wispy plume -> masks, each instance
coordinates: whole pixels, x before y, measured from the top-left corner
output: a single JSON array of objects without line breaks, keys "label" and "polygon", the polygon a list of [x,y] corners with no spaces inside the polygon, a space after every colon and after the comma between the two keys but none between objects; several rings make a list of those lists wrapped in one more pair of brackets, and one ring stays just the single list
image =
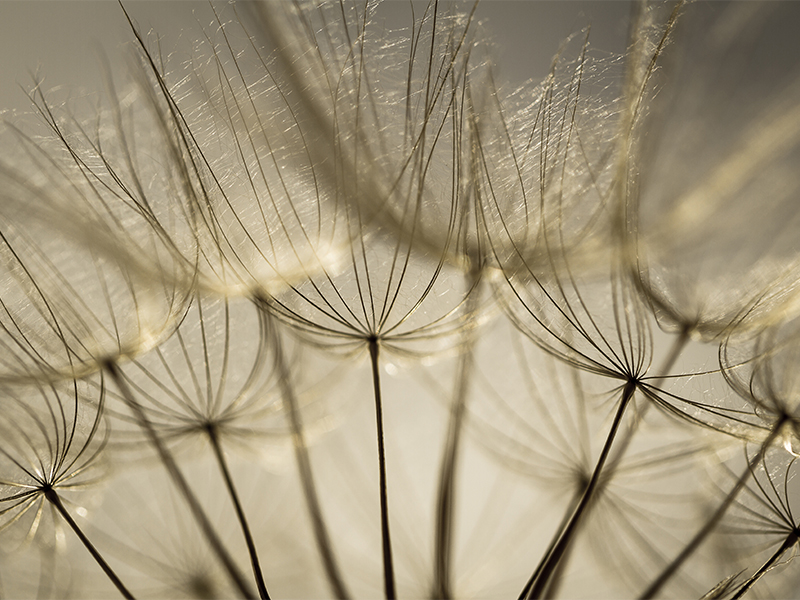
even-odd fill
[{"label": "wispy plume", "polygon": [[591,26],[565,31],[544,79],[511,87],[501,78],[486,24],[492,4],[297,1],[208,4],[180,34],[191,49],[173,52],[173,31],[145,30],[138,3],[119,3],[118,23],[129,37],[129,65],[99,59],[104,87],[95,96],[70,99],[36,76],[28,92],[32,115],[4,119],[0,163],[0,594],[29,597],[230,597],[624,597],[691,596],[726,599],[790,588],[790,558],[797,549],[795,458],[798,445],[797,224],[800,72],[794,59],[793,4],[634,3],[625,53],[617,56],[596,48]]}]

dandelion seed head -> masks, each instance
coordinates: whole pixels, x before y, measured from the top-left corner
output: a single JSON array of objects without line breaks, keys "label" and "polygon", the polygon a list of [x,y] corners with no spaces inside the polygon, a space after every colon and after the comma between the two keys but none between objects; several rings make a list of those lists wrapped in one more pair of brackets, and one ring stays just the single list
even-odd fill
[{"label": "dandelion seed head", "polygon": [[51,491],[67,496],[98,485],[107,473],[104,451],[110,433],[102,412],[104,392],[84,383],[66,384],[25,385],[5,383],[2,387],[3,409],[0,424],[1,439],[0,452],[0,529],[6,544],[25,544],[41,539],[44,544],[51,543],[64,548],[64,533],[54,511],[46,510],[45,494]]},{"label": "dandelion seed head", "polygon": [[[768,10],[637,3],[624,56],[599,53],[588,30],[576,31],[545,57],[552,67],[544,79],[511,89],[501,80],[480,16],[485,4],[302,1],[208,5],[176,52],[168,38],[144,33],[126,2],[119,17],[130,24],[133,68],[106,67],[105,96],[67,99],[36,78],[29,96],[40,127],[10,124],[0,141],[11,140],[0,170],[0,596],[103,596],[99,570],[83,565],[46,495],[56,489],[136,596],[213,597],[236,595],[223,560],[259,571],[254,549],[245,553],[236,510],[246,513],[271,593],[275,597],[376,596],[394,563],[399,596],[624,596],[640,592],[709,520],[709,483],[728,476],[743,439],[777,464],[754,468],[733,509],[750,517],[790,501],[777,485],[800,438],[797,326],[796,168],[800,130],[793,67],[781,75],[753,43],[754,70],[740,48],[769,17]],[[723,578],[745,552],[689,560],[663,593],[694,597],[718,580],[731,595],[741,580]],[[190,514],[194,497],[222,536],[200,532]],[[703,363],[694,343],[723,340],[718,358]]]}]

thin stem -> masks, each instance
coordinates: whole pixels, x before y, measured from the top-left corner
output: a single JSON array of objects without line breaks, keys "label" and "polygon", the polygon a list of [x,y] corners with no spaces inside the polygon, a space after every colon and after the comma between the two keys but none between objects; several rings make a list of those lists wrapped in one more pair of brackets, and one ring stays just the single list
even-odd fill
[{"label": "thin stem", "polygon": [[[633,435],[651,404],[645,404],[625,432],[617,435],[617,442],[613,450],[613,456],[608,459],[608,464],[605,468],[606,480],[610,479],[617,469],[633,439]],[[690,327],[684,327],[674,340],[667,355],[658,372],[662,378],[668,375],[689,341]],[[569,508],[544,557],[549,556],[558,540],[569,523],[568,518],[575,505],[576,499]],[[526,598],[544,566],[544,558],[523,589],[519,600]],[[543,591],[547,597],[553,596],[555,583],[551,583],[549,587]],[[595,503],[591,500],[585,510],[588,515]],[[568,559],[568,552],[561,560],[562,566]],[[558,575],[554,574],[551,580]],[[661,380],[657,378],[656,383]]]},{"label": "thin stem", "polygon": [[[474,360],[474,337],[472,329],[465,333],[465,347],[460,359],[456,384],[440,471],[436,510],[434,583],[431,597],[449,600],[452,596],[451,568],[452,563],[453,525],[455,510],[457,459],[460,449],[461,433],[464,427],[467,400],[470,380],[469,376]],[[467,313],[475,315],[479,294],[477,290],[477,274],[473,274],[473,291],[468,301]]]},{"label": "thin stem", "polygon": [[312,471],[310,458],[303,431],[303,425],[297,402],[279,336],[275,334],[274,343],[276,351],[276,365],[278,370],[283,402],[289,413],[294,450],[306,503],[311,519],[316,542],[329,583],[336,598],[343,600],[350,598],[335,557],[317,493]]},{"label": "thin stem", "polygon": [[641,600],[648,600],[654,597],[666,583],[713,530],[721,519],[747,482],[754,469],[778,435],[787,418],[778,421],[770,434],[762,444],[756,456],[750,460],[748,466],[739,478],[734,486],[712,516],[688,544],[684,548],[682,552],[670,563],[660,575],[645,591],[640,597]]},{"label": "thin stem", "polygon": [[386,600],[394,600],[396,595],[388,515],[388,504],[386,476],[383,419],[379,369],[379,347],[377,338],[372,336],[369,340],[369,347],[372,369],[375,403],[380,483],[380,495],[382,542],[384,572],[385,592]]},{"label": "thin stem", "polygon": [[220,561],[234,584],[245,598],[256,598],[248,584],[219,538],[200,504],[177,465],[172,455],[158,436],[141,406],[135,399],[129,387],[122,377],[118,367],[113,361],[107,361],[104,366],[116,384],[124,400],[133,413],[139,424],[145,432],[172,480],[187,503],[197,523],[208,542],[212,550]]},{"label": "thin stem", "polygon": [[440,470],[436,517],[435,554],[435,566],[433,597],[448,600],[452,598],[451,585],[451,572],[455,494],[455,479],[458,455],[466,410],[466,400],[468,389],[468,379],[467,374],[473,362],[473,354],[471,349],[461,356],[456,393],[451,409],[446,442]]},{"label": "thin stem", "polygon": [[755,574],[751,576],[733,597],[732,600],[738,600],[744,596],[749,590],[762,576],[768,572],[786,551],[798,542],[798,530],[793,530],[787,537],[782,544],[776,551],[762,566]]},{"label": "thin stem", "polygon": [[256,547],[235,487],[220,445],[216,429],[212,426],[208,426],[207,431],[216,458],[226,484],[226,486],[235,508],[251,559],[251,563],[260,598],[263,600],[269,600],[269,596],[263,576],[258,557]]},{"label": "thin stem", "polygon": [[[548,556],[553,550],[560,537],[570,521],[570,518],[574,511],[585,489],[578,489],[572,499],[557,530],[556,534],[552,539],[550,545],[546,551],[544,556]],[[519,596],[519,600],[525,600],[528,596],[532,587],[539,576],[544,563],[541,561],[536,570],[529,579]]]},{"label": "thin stem", "polygon": [[[613,456],[610,460],[607,472],[612,475],[617,469],[633,439],[634,434],[650,408],[651,403],[645,403],[637,413],[635,418],[629,425],[625,433],[619,436],[618,441],[615,447]],[[690,339],[691,328],[687,326],[683,328],[674,340],[669,352],[663,363],[658,371],[658,378],[653,381],[652,385],[656,386],[660,385],[664,378],[669,375],[681,353],[682,353]]]},{"label": "thin stem", "polygon": [[599,484],[602,471],[626,409],[633,397],[636,387],[636,381],[628,381],[623,389],[621,401],[595,469],[579,503],[563,531],[557,535],[558,540],[545,555],[537,570],[539,574],[526,597],[529,600],[541,598],[548,586],[550,580],[569,545],[588,507],[593,499],[595,491]]},{"label": "thin stem", "polygon": [[47,487],[44,491],[45,497],[57,510],[76,534],[95,560],[125,599],[132,600],[135,598],[124,585],[113,570],[104,559],[71,516],[62,502],[56,491],[51,487]]},{"label": "thin stem", "polygon": [[[605,469],[605,480],[608,481],[616,471],[632,441],[633,436],[647,411],[651,405],[648,403],[641,407],[633,421],[629,423],[625,432],[617,435],[616,443],[613,449],[613,455],[608,459],[608,463]],[[684,327],[674,340],[666,357],[658,371],[660,377],[654,381],[654,385],[658,384],[671,372],[675,363],[685,348],[690,339],[691,327]],[[562,524],[545,556],[549,554],[558,538],[568,523],[567,517],[572,509],[571,507],[566,514],[565,519]],[[537,570],[529,580],[520,597],[524,599],[541,570]],[[544,590],[546,597],[555,596],[555,578],[557,574],[551,577],[551,583],[548,588]],[[586,508],[586,514],[590,512],[595,503],[591,502]],[[562,568],[569,557],[567,552],[561,561]]]}]

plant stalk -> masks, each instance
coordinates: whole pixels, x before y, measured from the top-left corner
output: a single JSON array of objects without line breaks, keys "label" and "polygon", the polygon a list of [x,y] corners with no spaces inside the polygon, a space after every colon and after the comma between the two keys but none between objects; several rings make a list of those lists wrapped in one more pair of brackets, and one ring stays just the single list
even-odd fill
[{"label": "plant stalk", "polygon": [[[552,539],[550,545],[546,551],[544,556],[548,556],[553,550],[556,544],[566,528],[585,489],[578,489],[571,500],[567,510],[564,515],[555,535]],[[532,587],[539,576],[543,566],[543,562],[538,565],[536,570],[529,579],[519,596],[519,600],[525,600],[528,596]]]},{"label": "plant stalk", "polygon": [[269,600],[269,596],[258,557],[256,547],[242,506],[220,444],[217,432],[213,426],[209,426],[206,430],[228,491],[232,501],[243,533],[250,557],[252,568],[258,591],[261,600]]},{"label": "plant stalk", "polygon": [[776,551],[762,566],[755,574],[751,576],[732,598],[732,600],[738,600],[743,597],[756,582],[771,569],[784,553],[798,542],[798,530],[793,530],[786,538],[780,547]]},{"label": "plant stalk", "polygon": [[393,566],[391,544],[389,527],[385,456],[383,418],[379,368],[379,347],[377,338],[372,336],[369,340],[369,349],[372,369],[376,415],[380,488],[381,522],[385,593],[387,600],[394,600],[396,596],[396,591]]},{"label": "plant stalk", "polygon": [[[465,332],[465,347],[460,359],[444,450],[439,475],[439,483],[436,507],[434,580],[431,597],[447,600],[453,597],[451,575],[452,569],[453,523],[455,512],[457,460],[461,444],[461,434],[464,427],[470,380],[469,374],[474,362],[474,343],[475,339],[472,328]],[[467,314],[475,315],[479,298],[478,275],[473,273],[473,284],[471,294],[468,299]]]},{"label": "plant stalk", "polygon": [[318,550],[320,554],[329,584],[335,597],[340,600],[346,600],[350,598],[336,559],[323,515],[313,475],[310,458],[303,431],[303,426],[296,396],[291,381],[280,338],[277,333],[273,336],[276,353],[276,365],[279,372],[279,382],[283,401],[289,415],[294,449],[305,500],[310,516]]},{"label": "plant stalk", "polygon": [[556,537],[558,541],[551,545],[537,569],[538,575],[534,582],[525,598],[531,600],[542,598],[561,560],[573,538],[577,529],[593,499],[599,484],[601,475],[612,445],[626,409],[633,397],[637,385],[635,381],[628,381],[623,388],[620,404],[600,456],[591,477],[575,510],[563,530],[557,533]]},{"label": "plant stalk", "polygon": [[105,367],[117,386],[124,400],[133,413],[139,424],[145,432],[150,442],[156,450],[169,475],[183,497],[202,532],[206,538],[212,550],[220,561],[235,586],[245,598],[255,598],[255,596],[227,550],[222,543],[194,493],[191,489],[170,452],[162,442],[141,406],[135,399],[129,387],[122,377],[118,367],[114,361],[107,361]]},{"label": "plant stalk", "polygon": [[471,348],[461,356],[458,381],[454,400],[451,409],[446,441],[440,471],[436,513],[435,562],[433,597],[448,600],[452,598],[451,573],[456,473],[460,443],[466,412],[466,399],[468,392],[468,381],[467,374],[475,358]]},{"label": "plant stalk", "polygon": [[[613,449],[613,456],[608,459],[608,464],[605,469],[606,478],[610,478],[618,467],[628,448],[639,425],[650,406],[649,402],[643,406],[635,420],[630,423],[624,434],[617,434],[617,442]],[[668,354],[658,371],[660,378],[655,380],[656,385],[660,380],[669,374],[678,358],[685,348],[690,338],[691,329],[687,327],[682,329],[673,342]],[[545,556],[549,555],[569,522],[569,516],[572,512],[580,496],[577,496],[570,506]],[[528,581],[519,598],[523,600],[530,591],[533,584],[538,576],[543,565],[541,564]],[[551,577],[551,585],[543,591],[547,597],[554,596],[555,581]],[[569,553],[567,552],[561,561],[562,568],[568,559]],[[586,508],[587,515],[591,510],[595,502],[591,502]]]},{"label": "plant stalk", "polygon": [[134,596],[127,589],[113,570],[104,559],[99,552],[87,537],[66,509],[56,491],[51,487],[47,487],[44,493],[45,497],[56,509],[76,534],[98,564],[111,581],[117,588],[124,598],[130,600],[134,600]]},{"label": "plant stalk", "polygon": [[779,434],[787,418],[785,417],[778,421],[769,435],[763,443],[754,458],[750,460],[746,469],[739,478],[733,488],[719,506],[711,517],[684,548],[682,552],[668,565],[660,575],[645,591],[640,597],[641,600],[651,600],[713,530],[721,519],[747,482],[753,470]]}]

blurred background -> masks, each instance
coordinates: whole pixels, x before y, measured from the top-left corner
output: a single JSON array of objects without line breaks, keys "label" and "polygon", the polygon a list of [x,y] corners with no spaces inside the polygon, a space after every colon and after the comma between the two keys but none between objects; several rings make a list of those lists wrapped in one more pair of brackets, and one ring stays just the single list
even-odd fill
[{"label": "blurred background", "polygon": [[[25,94],[38,76],[44,89],[67,88],[71,97],[104,89],[100,55],[106,55],[113,69],[123,69],[130,57],[131,34],[119,4],[114,0],[3,0],[0,5],[0,110],[26,111],[31,106]],[[620,54],[625,50],[630,1],[482,0],[477,10],[478,19],[494,39],[497,66],[501,79],[505,79],[515,87],[529,79],[540,80],[546,75],[553,56],[566,37],[591,25],[590,43],[595,50]],[[211,23],[213,16],[208,2],[191,0],[154,1],[132,0],[124,4],[142,32],[159,36],[163,52],[188,51],[203,27]],[[408,0],[388,0],[383,9],[390,27],[403,27],[410,22],[411,4]],[[469,9],[471,2],[456,2]],[[424,2],[416,1],[417,11]]]}]

